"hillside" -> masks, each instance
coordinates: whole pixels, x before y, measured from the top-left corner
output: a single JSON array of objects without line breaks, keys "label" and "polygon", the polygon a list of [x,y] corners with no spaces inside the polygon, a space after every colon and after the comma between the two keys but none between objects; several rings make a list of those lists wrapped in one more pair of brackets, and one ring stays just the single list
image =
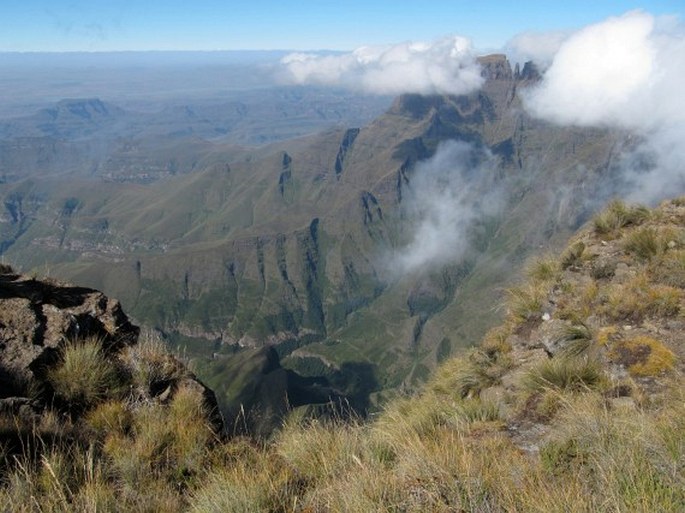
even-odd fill
[{"label": "hillside", "polygon": [[[117,298],[139,323],[158,330],[197,361],[199,375],[210,379],[221,397],[225,392],[217,369],[230,365],[236,348],[273,346],[284,366],[306,378],[325,379],[363,411],[400,390],[416,388],[446,356],[476,342],[502,315],[491,305],[534,248],[558,245],[592,214],[619,182],[616,160],[627,140],[625,134],[599,129],[563,128],[531,118],[522,108],[519,94],[538,79],[533,66],[513,70],[503,55],[481,59],[486,82],[480,91],[466,96],[400,96],[386,113],[365,126],[334,129],[318,134],[247,149],[199,139],[125,139],[100,163],[84,167],[93,173],[8,179],[0,188],[5,210],[0,220],[3,256],[24,267],[95,287]],[[442,180],[451,184],[447,191],[458,206],[436,230],[455,247],[445,259],[407,268],[423,225],[432,216],[431,191]],[[46,166],[62,143],[44,149]]]},{"label": "hillside", "polygon": [[[171,433],[168,449],[191,463],[193,452],[173,452],[186,448],[204,451],[201,467],[191,466],[188,473],[174,474],[155,450],[146,452],[144,424],[124,435],[116,425],[106,428],[95,442],[72,446],[48,446],[35,462],[28,455],[6,468],[1,501],[12,511],[127,510],[133,503],[138,511],[465,511],[573,511],[678,512],[685,506],[685,412],[683,408],[685,261],[685,200],[667,201],[653,211],[615,201],[581,230],[558,256],[540,256],[529,264],[526,279],[508,291],[505,323],[489,332],[475,349],[442,365],[420,394],[395,400],[370,423],[290,420],[270,442],[259,445],[238,436],[219,443],[180,445]],[[129,436],[135,450],[128,461],[116,450],[123,436]]]}]

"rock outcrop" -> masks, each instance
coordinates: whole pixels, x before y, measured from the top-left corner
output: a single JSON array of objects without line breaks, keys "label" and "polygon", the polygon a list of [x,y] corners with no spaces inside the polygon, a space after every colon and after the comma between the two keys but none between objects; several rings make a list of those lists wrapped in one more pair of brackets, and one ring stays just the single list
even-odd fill
[{"label": "rock outcrop", "polygon": [[[129,350],[138,344],[140,330],[130,322],[118,302],[93,289],[67,285],[51,281],[43,281],[15,273],[10,267],[2,265],[0,269],[0,415],[20,416],[23,421],[36,419],[51,410],[67,414],[74,420],[84,410],[66,402],[56,394],[50,380],[51,372],[60,366],[65,346],[80,340],[97,340],[102,356],[121,374],[121,382],[131,381],[136,368],[149,362],[136,361],[137,352]],[[210,423],[217,432],[223,428],[214,393],[197,380],[184,366],[169,354],[156,354],[158,365],[174,370],[165,377],[161,372],[158,379],[149,379],[143,387],[129,384],[129,393],[138,402],[153,401],[166,402],[171,400],[177,389],[191,389],[202,402]]]}]

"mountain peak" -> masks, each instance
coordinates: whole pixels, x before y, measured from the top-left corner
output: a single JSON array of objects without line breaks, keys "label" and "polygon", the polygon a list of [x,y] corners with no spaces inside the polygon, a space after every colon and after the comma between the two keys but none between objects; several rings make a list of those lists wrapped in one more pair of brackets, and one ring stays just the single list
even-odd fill
[{"label": "mountain peak", "polygon": [[510,80],[513,78],[513,74],[511,66],[507,58],[504,54],[489,54],[491,55],[482,56],[477,59],[479,64],[481,65],[481,75],[487,80]]}]

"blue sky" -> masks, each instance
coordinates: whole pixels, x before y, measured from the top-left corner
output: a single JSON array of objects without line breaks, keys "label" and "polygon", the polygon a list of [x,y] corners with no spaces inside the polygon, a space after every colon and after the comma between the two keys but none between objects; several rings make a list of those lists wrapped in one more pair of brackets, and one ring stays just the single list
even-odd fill
[{"label": "blue sky", "polygon": [[478,49],[498,49],[511,37],[522,32],[572,29],[638,8],[656,15],[673,14],[685,19],[685,2],[681,0],[654,0],[647,2],[612,0],[553,1],[457,0],[406,1],[398,0],[300,0],[296,2],[252,0],[1,0],[0,5],[0,51],[80,51],[289,49],[303,50],[326,49],[350,50],[363,45],[384,44],[410,40],[432,40],[448,34],[457,34],[469,37]]}]

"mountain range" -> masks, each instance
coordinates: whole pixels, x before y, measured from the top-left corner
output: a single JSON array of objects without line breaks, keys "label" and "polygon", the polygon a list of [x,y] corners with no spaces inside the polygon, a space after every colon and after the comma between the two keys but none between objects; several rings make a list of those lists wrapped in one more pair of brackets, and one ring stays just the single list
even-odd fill
[{"label": "mountain range", "polygon": [[[369,122],[351,115],[361,106],[372,112],[380,105],[344,97],[317,98],[316,90],[288,89],[286,100],[171,107],[155,114],[135,114],[99,99],[65,100],[34,115],[0,122],[0,198],[0,254],[15,266],[97,288],[118,299],[136,321],[163,334],[171,344],[185,352],[228,411],[240,404],[269,404],[266,418],[287,408],[281,393],[288,392],[299,406],[341,398],[363,412],[399,392],[417,387],[448,355],[474,344],[503,314],[497,309],[503,288],[533,253],[558,246],[620,188],[619,155],[635,141],[627,133],[606,129],[562,127],[529,116],[520,97],[540,79],[533,64],[513,68],[502,54],[480,58],[485,83],[479,91],[463,96],[400,95],[385,112]],[[346,122],[312,134],[312,112],[321,119]]]}]

